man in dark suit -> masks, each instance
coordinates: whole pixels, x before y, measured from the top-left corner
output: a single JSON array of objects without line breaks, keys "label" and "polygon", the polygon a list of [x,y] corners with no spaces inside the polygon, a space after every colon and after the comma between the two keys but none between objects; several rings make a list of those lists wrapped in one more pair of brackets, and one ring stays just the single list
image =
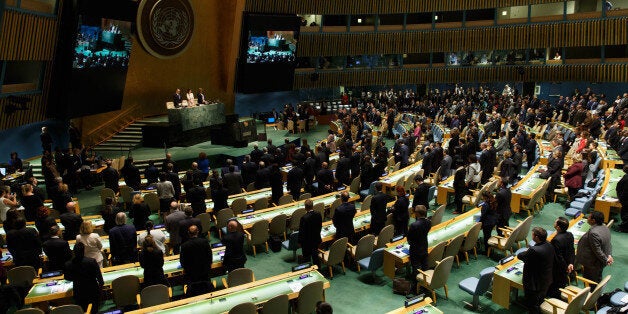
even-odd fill
[{"label": "man in dark suit", "polygon": [[251,157],[250,155],[246,155],[243,162],[241,169],[242,169],[241,173],[243,180],[245,186],[251,183],[252,182],[254,182],[257,169],[257,165],[256,163],[251,161]]},{"label": "man in dark suit", "polygon": [[482,175],[481,179],[481,183],[484,184],[489,180],[493,173],[493,169],[491,167],[493,163],[490,159],[491,154],[490,153],[488,149],[488,146],[486,142],[484,142],[480,144],[481,152],[479,159],[480,167],[483,172]]},{"label": "man in dark suit", "polygon": [[159,170],[155,167],[153,159],[148,162],[148,166],[144,171],[144,176],[147,180],[147,185],[158,182],[159,172]]},{"label": "man in dark suit", "polygon": [[126,224],[127,217],[123,211],[116,214],[116,226],[112,228],[109,232],[110,249],[112,258],[112,265],[118,265],[135,262],[137,261],[137,249],[136,230],[133,225]]},{"label": "man in dark suit", "polygon": [[440,165],[440,172],[441,180],[443,180],[451,176],[452,170],[453,159],[452,158],[448,153],[448,152],[443,150],[444,157],[443,158]]},{"label": "man in dark suit", "polygon": [[388,196],[382,192],[383,184],[379,181],[375,183],[375,195],[372,197],[370,210],[371,212],[371,218],[370,233],[378,235],[381,230],[385,225],[387,217],[386,213],[387,207]]},{"label": "man in dark suit", "polygon": [[270,168],[268,168],[265,162],[261,161],[259,163],[259,168],[257,171],[255,179],[255,187],[256,189],[260,189],[270,187]]},{"label": "man in dark suit", "polygon": [[435,171],[432,167],[434,155],[430,146],[427,146],[423,155],[422,166],[424,170],[424,174],[427,176]]},{"label": "man in dark suit", "polygon": [[184,210],[186,217],[178,222],[179,226],[179,233],[182,245],[189,240],[189,232],[186,232],[192,225],[196,226],[200,234],[204,233],[203,232],[202,227],[200,219],[193,217],[193,212],[192,208],[188,206]]},{"label": "man in dark suit", "polygon": [[213,286],[209,281],[212,262],[212,252],[211,247],[207,239],[198,237],[200,230],[196,225],[190,225],[188,231],[189,240],[181,245],[180,261],[183,268],[185,277],[188,283],[188,295],[196,295],[209,292],[213,290]]},{"label": "man in dark suit", "polygon": [[242,187],[244,186],[244,182],[242,176],[239,172],[235,172],[235,165],[230,165],[228,169],[228,173],[224,174],[223,183],[229,192],[230,195],[238,194],[242,192]]},{"label": "man in dark suit", "polygon": [[512,195],[510,190],[506,186],[508,179],[506,178],[500,178],[499,189],[495,196],[497,204],[497,211],[498,219],[496,227],[498,235],[502,236],[501,228],[505,227],[509,225],[509,220],[512,213],[510,204]]},{"label": "man in dark suit", "polygon": [[111,160],[107,160],[106,163],[106,168],[102,171],[101,175],[104,182],[105,188],[108,188],[112,190],[116,193],[119,191],[119,179],[120,177],[118,171],[111,166]]},{"label": "man in dark suit", "polygon": [[172,164],[168,164],[167,166],[168,170],[166,173],[166,180],[171,182],[173,186],[174,192],[174,197],[177,201],[178,200],[180,199],[181,191],[181,184],[180,179],[178,173],[174,171],[174,165]]},{"label": "man in dark suit", "polygon": [[573,264],[575,259],[574,240],[573,234],[567,231],[570,222],[564,217],[558,217],[555,221],[554,226],[556,233],[551,242],[555,250],[556,257],[553,273],[553,281],[548,290],[548,296],[554,298],[560,298],[561,293],[559,289],[564,288],[567,284],[568,265]]},{"label": "man in dark suit", "polygon": [[61,234],[61,229],[57,226],[52,226],[50,232],[51,238],[46,241],[42,244],[43,250],[46,255],[48,259],[47,268],[48,271],[59,270],[63,270],[66,262],[72,258],[72,252],[70,249],[68,242],[60,238]]},{"label": "man in dark suit", "polygon": [[193,216],[195,217],[200,214],[206,212],[206,208],[205,199],[207,198],[207,194],[206,190],[201,183],[193,186],[188,192],[186,196],[187,201],[190,202],[190,205],[193,210]]},{"label": "man in dark suit", "polygon": [[165,217],[165,225],[166,229],[170,235],[169,247],[172,247],[174,255],[179,253],[181,241],[179,234],[179,221],[183,220],[186,216],[184,212],[180,210],[177,202],[173,201],[169,205],[170,210],[170,214]]},{"label": "man in dark suit", "polygon": [[[596,282],[601,281],[604,267],[613,263],[611,239],[610,231],[604,223],[604,214],[595,210],[588,216],[587,221],[591,228],[584,234],[578,242],[576,254],[575,264],[581,264],[584,268],[582,275],[583,277]],[[573,270],[573,265],[568,265],[569,270]],[[595,285],[590,287],[594,289]]]},{"label": "man in dark suit", "polygon": [[430,185],[424,182],[424,178],[420,175],[416,175],[414,179],[417,185],[414,195],[412,205],[413,209],[418,205],[422,205],[429,209],[429,202],[428,197]]},{"label": "man in dark suit", "polygon": [[20,217],[15,221],[14,225],[15,229],[10,230],[6,235],[6,244],[9,251],[13,257],[14,266],[32,266],[37,270],[40,266],[41,262],[39,256],[42,251],[42,245],[37,231],[33,228],[26,228],[26,221]]},{"label": "man in dark suit", "polygon": [[228,272],[239,268],[243,268],[247,259],[244,250],[245,235],[239,230],[239,223],[235,220],[230,220],[227,225],[227,233],[222,237],[221,241],[225,246],[225,253],[223,261],[224,268]]},{"label": "man in dark suit", "polygon": [[529,169],[531,169],[535,164],[536,155],[537,143],[535,139],[536,136],[535,133],[530,133],[529,136],[529,141],[528,139],[526,146],[525,144],[524,152],[526,155],[527,164]]},{"label": "man in dark suit", "polygon": [[203,88],[199,88],[198,90],[197,97],[198,104],[201,105],[207,104],[207,102]]},{"label": "man in dark suit", "polygon": [[347,157],[343,151],[341,151],[339,160],[336,169],[336,178],[339,184],[350,185],[351,183],[351,176],[350,172],[351,166],[351,160]]},{"label": "man in dark suit", "polygon": [[336,209],[332,218],[333,224],[336,229],[336,239],[347,237],[349,240],[351,242],[355,233],[353,223],[353,219],[356,213],[356,209],[354,204],[348,202],[349,200],[349,193],[345,191],[341,193],[341,198],[342,204]]},{"label": "man in dark suit", "polygon": [[127,186],[133,188],[133,190],[138,191],[140,188],[141,181],[140,172],[138,168],[134,165],[134,161],[132,157],[128,157],[125,162],[124,166],[120,171],[122,175]]},{"label": "man in dark suit", "polygon": [[539,227],[532,228],[532,239],[536,244],[528,249],[528,250],[518,254],[517,257],[524,262],[523,275],[523,282],[525,297],[525,303],[528,308],[529,313],[540,313],[540,306],[544,299],[553,277],[553,267],[555,255],[554,247],[546,241],[547,235],[547,231]]},{"label": "man in dark suit", "polygon": [[400,168],[404,168],[408,166],[409,160],[409,156],[410,152],[408,147],[404,141],[400,139],[400,140],[397,141],[400,143],[399,150],[400,164]]},{"label": "man in dark suit", "polygon": [[177,88],[174,95],[173,96],[173,103],[175,108],[179,108],[181,106],[182,102],[182,97],[180,93],[181,92],[179,88]]},{"label": "man in dark suit", "polygon": [[251,161],[255,163],[259,163],[260,160],[261,162],[261,158],[264,153],[262,150],[260,150],[257,144],[254,144],[253,149],[250,154],[251,160]]},{"label": "man in dark suit", "polygon": [[319,265],[318,248],[322,241],[320,235],[322,227],[322,218],[320,213],[313,210],[313,203],[311,199],[307,199],[304,203],[306,214],[301,218],[299,228],[299,244],[301,244],[304,261],[307,262],[311,260],[314,265]]},{"label": "man in dark suit", "polygon": [[295,201],[298,200],[301,194],[301,189],[303,185],[304,173],[302,169],[300,164],[296,164],[288,171],[287,178],[287,188],[290,193]]},{"label": "man in dark suit", "polygon": [[428,252],[428,233],[431,228],[431,222],[427,218],[427,212],[426,207],[422,205],[414,206],[415,222],[411,223],[408,230],[407,239],[410,246],[410,253],[411,265],[415,271],[418,269],[427,270],[428,266],[427,262]]},{"label": "man in dark suit", "polygon": [[79,232],[80,227],[83,221],[82,217],[78,214],[76,214],[76,206],[74,202],[69,202],[66,206],[66,212],[60,215],[59,219],[63,226],[64,226],[63,239],[67,241],[75,240]]},{"label": "man in dark suit", "polygon": [[316,175],[316,180],[318,183],[318,194],[320,195],[333,192],[334,179],[333,172],[329,168],[328,164],[325,162],[323,162],[321,168]]},{"label": "man in dark suit", "polygon": [[313,156],[312,158],[311,152],[306,152],[306,158],[305,162],[303,166],[304,176],[306,183],[306,190],[307,190],[311,189],[316,171],[316,160]]},{"label": "man in dark suit", "polygon": [[84,257],[85,245],[81,242],[77,242],[74,247],[74,258],[65,263],[64,274],[64,279],[73,282],[73,297],[76,303],[86,310],[90,303],[92,306],[91,313],[98,313],[100,302],[100,292],[104,283],[101,271],[97,262],[92,258]]},{"label": "man in dark suit", "polygon": [[621,232],[628,233],[628,165],[624,165],[623,170],[625,174],[624,175],[617,184],[616,189],[617,195],[620,203],[622,207],[621,210],[621,223],[619,226],[619,231]]}]

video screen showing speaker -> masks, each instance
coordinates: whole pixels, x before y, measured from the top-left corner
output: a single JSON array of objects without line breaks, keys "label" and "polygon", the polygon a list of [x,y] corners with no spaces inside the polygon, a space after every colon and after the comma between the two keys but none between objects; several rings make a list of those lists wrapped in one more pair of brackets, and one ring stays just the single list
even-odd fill
[{"label": "video screen showing speaker", "polygon": [[50,116],[60,116],[72,118],[117,110],[121,108],[129,63],[132,51],[132,38],[135,32],[134,22],[137,11],[137,2],[132,0],[71,0],[64,3],[61,14],[62,24],[60,28],[59,41],[54,71],[54,76],[61,79],[52,80],[54,85],[49,102],[54,110],[48,112]]},{"label": "video screen showing speaker", "polygon": [[301,19],[295,15],[269,15],[244,13],[242,32],[241,38],[240,59],[238,63],[237,91],[241,93],[254,93],[291,90],[293,82],[296,63],[295,55],[298,45],[299,30]]}]

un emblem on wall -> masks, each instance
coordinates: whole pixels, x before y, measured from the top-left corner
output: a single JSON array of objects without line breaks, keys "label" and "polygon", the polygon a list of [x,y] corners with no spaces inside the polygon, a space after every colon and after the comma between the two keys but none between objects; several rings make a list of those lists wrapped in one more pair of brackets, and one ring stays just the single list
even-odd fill
[{"label": "un emblem on wall", "polygon": [[146,50],[152,55],[159,58],[172,58],[177,56],[183,52],[187,47],[192,36],[194,28],[194,14],[189,0],[142,0],[139,6],[137,18],[137,25],[139,38]]}]

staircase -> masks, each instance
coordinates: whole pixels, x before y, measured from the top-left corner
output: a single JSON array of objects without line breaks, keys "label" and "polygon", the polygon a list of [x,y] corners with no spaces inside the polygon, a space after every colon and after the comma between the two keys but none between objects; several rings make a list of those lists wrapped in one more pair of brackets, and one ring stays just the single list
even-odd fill
[{"label": "staircase", "polygon": [[146,125],[146,123],[137,121],[133,123],[128,126],[123,130],[114,135],[109,139],[104,142],[97,145],[92,149],[97,152],[110,151],[127,151],[135,148],[142,143],[142,127]]}]

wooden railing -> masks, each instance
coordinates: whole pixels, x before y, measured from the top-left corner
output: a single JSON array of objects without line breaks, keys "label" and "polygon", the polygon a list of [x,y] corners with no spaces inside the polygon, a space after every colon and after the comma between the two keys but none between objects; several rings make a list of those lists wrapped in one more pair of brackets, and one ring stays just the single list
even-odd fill
[{"label": "wooden railing", "polygon": [[[96,128],[88,129],[88,132],[83,133],[83,142],[89,147],[97,145],[106,141],[136,121],[144,118],[143,110],[141,104],[135,104],[114,114],[103,114],[103,119]],[[86,130],[88,126],[83,125],[83,130]]]}]

